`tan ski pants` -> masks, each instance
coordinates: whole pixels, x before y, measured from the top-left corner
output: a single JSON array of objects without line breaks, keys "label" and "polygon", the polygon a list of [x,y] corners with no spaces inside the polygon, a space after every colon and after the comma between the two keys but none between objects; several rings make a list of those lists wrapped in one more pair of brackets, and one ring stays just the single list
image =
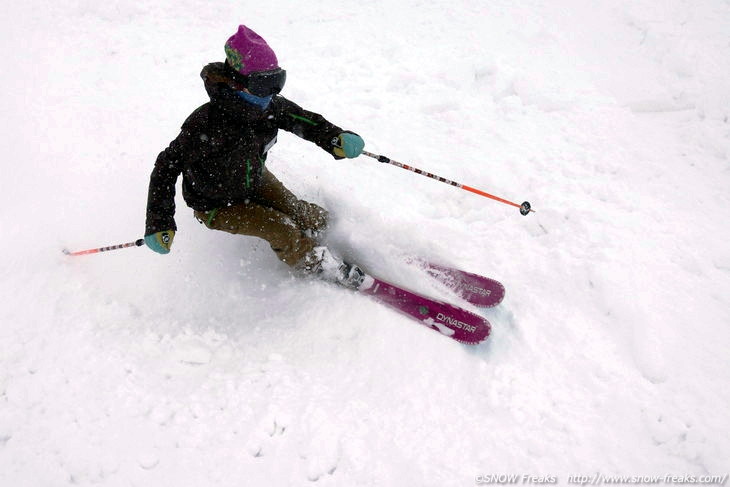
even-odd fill
[{"label": "tan ski pants", "polygon": [[195,217],[209,228],[236,234],[258,237],[267,241],[280,260],[291,266],[298,266],[318,244],[316,240],[304,233],[310,231],[312,236],[325,230],[327,223],[327,211],[315,204],[300,200],[290,191],[269,171],[265,169],[263,181],[257,193],[245,203],[208,211],[194,211]]}]

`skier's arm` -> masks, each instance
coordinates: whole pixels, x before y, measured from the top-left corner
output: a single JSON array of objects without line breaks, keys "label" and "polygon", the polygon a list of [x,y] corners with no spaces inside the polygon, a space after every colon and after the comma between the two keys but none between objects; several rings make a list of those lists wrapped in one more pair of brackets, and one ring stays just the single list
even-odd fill
[{"label": "skier's arm", "polygon": [[329,153],[336,159],[342,159],[343,157],[335,154],[333,142],[345,131],[339,127],[331,123],[321,115],[304,109],[287,99],[281,96],[275,96],[275,103],[277,104],[276,111],[276,116],[279,127],[315,144]]},{"label": "skier's arm", "polygon": [[166,149],[159,154],[150,177],[147,206],[145,235],[149,235],[164,231],[176,231],[176,224],[174,219],[175,209],[175,187],[177,179],[182,170],[183,161],[185,156],[184,141],[187,135],[184,130]]}]

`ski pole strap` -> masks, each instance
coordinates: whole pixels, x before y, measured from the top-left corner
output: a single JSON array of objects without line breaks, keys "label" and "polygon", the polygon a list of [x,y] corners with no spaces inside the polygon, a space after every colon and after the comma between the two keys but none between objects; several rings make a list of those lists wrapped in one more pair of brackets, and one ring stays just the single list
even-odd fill
[{"label": "ski pole strap", "polygon": [[385,156],[376,154],[363,150],[362,154],[375,159],[380,162],[390,164],[430,178],[473,193],[482,196],[492,199],[499,202],[519,208],[522,215],[526,215],[535,211],[531,207],[530,203],[526,201],[520,204],[498,197],[477,189],[439,176],[391,159]]},{"label": "ski pole strap", "polygon": [[132,242],[103,247],[74,252],[71,252],[66,249],[63,250],[63,253],[70,256],[76,256],[92,254],[114,250],[131,247],[144,245],[144,239],[139,239]]}]

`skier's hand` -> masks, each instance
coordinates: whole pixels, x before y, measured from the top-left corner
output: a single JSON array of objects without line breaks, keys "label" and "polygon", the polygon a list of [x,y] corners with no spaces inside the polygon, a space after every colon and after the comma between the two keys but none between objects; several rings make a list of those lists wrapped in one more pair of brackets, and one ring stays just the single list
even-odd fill
[{"label": "skier's hand", "polygon": [[167,230],[144,236],[144,240],[146,245],[152,250],[161,254],[166,254],[170,252],[170,248],[174,239],[175,231],[171,230]]},{"label": "skier's hand", "polygon": [[342,132],[333,142],[334,148],[333,152],[336,156],[341,157],[354,158],[359,156],[362,152],[364,148],[364,140],[357,134],[350,132]]}]

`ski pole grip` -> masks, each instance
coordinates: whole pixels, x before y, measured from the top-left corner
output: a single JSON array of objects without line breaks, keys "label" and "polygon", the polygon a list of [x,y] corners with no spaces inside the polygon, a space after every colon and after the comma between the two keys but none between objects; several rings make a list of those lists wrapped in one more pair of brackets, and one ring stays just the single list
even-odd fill
[{"label": "ski pole grip", "polygon": [[142,238],[139,239],[135,241],[135,245],[139,247],[139,246],[143,246],[145,243],[144,239]]}]

